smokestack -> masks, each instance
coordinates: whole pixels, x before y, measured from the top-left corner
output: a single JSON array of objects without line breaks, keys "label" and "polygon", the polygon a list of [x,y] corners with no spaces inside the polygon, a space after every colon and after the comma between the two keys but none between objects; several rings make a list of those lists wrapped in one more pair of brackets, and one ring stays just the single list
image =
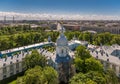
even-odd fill
[{"label": "smokestack", "polygon": [[4,16],[4,23],[6,23],[6,16]]},{"label": "smokestack", "polygon": [[13,15],[13,22],[14,24],[14,19],[15,19]]}]

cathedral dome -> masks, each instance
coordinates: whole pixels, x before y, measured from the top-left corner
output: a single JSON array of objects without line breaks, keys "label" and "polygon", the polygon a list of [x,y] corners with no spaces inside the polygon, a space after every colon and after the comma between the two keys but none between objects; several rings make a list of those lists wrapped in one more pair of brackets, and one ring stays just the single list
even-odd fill
[{"label": "cathedral dome", "polygon": [[68,41],[66,37],[65,37],[63,33],[62,32],[60,36],[57,40],[57,46],[67,46],[68,45]]}]

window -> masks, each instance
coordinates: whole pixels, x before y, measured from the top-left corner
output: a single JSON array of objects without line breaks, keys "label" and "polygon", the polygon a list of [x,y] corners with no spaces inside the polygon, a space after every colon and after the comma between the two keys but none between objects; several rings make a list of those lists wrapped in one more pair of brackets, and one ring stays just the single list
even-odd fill
[{"label": "window", "polygon": [[7,57],[6,56],[5,61],[7,61]]},{"label": "window", "polygon": [[10,72],[13,72],[14,68],[13,65],[10,65]]},{"label": "window", "polygon": [[10,65],[10,75],[12,76],[14,72],[14,66],[12,65]]},{"label": "window", "polygon": [[16,70],[16,73],[19,73],[19,70]]},{"label": "window", "polygon": [[19,60],[16,60],[16,62],[19,62]]},{"label": "window", "polygon": [[4,62],[3,67],[7,65],[5,64]]},{"label": "window", "polygon": [[3,69],[3,74],[6,74],[7,72],[7,68],[5,66]]},{"label": "window", "polygon": [[13,56],[11,56],[11,59],[13,59]]},{"label": "window", "polygon": [[96,51],[96,54],[98,54],[98,51]]},{"label": "window", "polygon": [[4,75],[3,78],[4,80],[6,77],[6,75]]},{"label": "window", "polygon": [[109,56],[106,52],[106,56],[109,57]]},{"label": "window", "polygon": [[95,57],[98,59],[98,56]]},{"label": "window", "polygon": [[19,69],[19,63],[16,63],[16,69]]},{"label": "window", "polygon": [[61,51],[62,55],[63,53],[63,48]]},{"label": "window", "polygon": [[19,57],[18,53],[17,55],[17,59]]},{"label": "window", "polygon": [[12,64],[12,61],[9,63]]},{"label": "window", "polygon": [[25,70],[25,65],[23,61],[22,64],[22,70]]}]

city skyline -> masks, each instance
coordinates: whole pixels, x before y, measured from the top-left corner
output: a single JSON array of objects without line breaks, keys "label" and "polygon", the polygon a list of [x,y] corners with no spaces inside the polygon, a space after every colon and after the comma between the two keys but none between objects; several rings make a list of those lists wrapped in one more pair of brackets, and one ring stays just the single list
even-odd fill
[{"label": "city skyline", "polygon": [[120,20],[120,13],[119,8],[120,10],[120,4],[119,6],[120,1],[118,0],[58,0],[60,1],[54,0],[20,0],[1,0],[0,3],[0,20],[2,20],[5,15],[6,17],[7,15],[8,19],[14,16],[19,20],[20,19],[25,19],[29,20],[34,19],[34,20],[45,19],[60,19],[77,20]]}]

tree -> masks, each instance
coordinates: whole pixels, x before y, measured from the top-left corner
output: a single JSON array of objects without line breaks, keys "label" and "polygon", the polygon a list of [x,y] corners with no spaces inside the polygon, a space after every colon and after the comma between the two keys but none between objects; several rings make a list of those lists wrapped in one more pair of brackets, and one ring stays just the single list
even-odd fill
[{"label": "tree", "polygon": [[45,80],[43,76],[42,69],[41,67],[37,66],[35,68],[29,69],[25,72],[25,83],[28,84],[39,84],[41,82],[42,84]]},{"label": "tree", "polygon": [[56,71],[51,67],[49,67],[41,68],[40,66],[36,66],[33,68],[29,69],[26,71],[24,76],[20,78],[17,79],[17,84],[58,84],[58,75]]},{"label": "tree", "polygon": [[112,35],[110,33],[106,32],[104,33],[102,33],[94,35],[93,40],[94,38],[93,43],[93,44],[98,45],[102,45],[100,44],[106,45],[110,45],[110,41],[112,40]]},{"label": "tree", "polygon": [[49,35],[51,37],[51,41],[56,42],[56,40],[59,34],[59,32],[55,32],[51,31],[52,32],[48,32],[46,37],[47,39]]},{"label": "tree", "polygon": [[82,73],[79,73],[75,75],[71,78],[70,83],[71,84],[98,84],[92,80],[86,76],[86,75]]},{"label": "tree", "polygon": [[90,71],[84,74],[83,73],[79,73],[73,76],[70,81],[70,84],[118,84],[118,81],[116,76],[112,70],[108,70],[107,73],[95,71]]},{"label": "tree", "polygon": [[75,58],[74,62],[77,72],[83,71],[81,72],[85,73],[86,71],[85,66],[86,68],[85,60],[91,57],[90,52],[89,54],[89,50],[88,52],[84,46],[78,46],[76,50],[76,55],[75,53],[76,58]]},{"label": "tree", "polygon": [[79,58],[75,58],[74,63],[75,67],[77,72],[83,72],[83,70],[85,66],[83,64],[83,60]]},{"label": "tree", "polygon": [[111,83],[112,84],[118,84],[118,80],[114,71],[113,70],[108,68],[105,72],[104,77],[105,75],[106,82],[107,84]]},{"label": "tree", "polygon": [[92,57],[90,58],[85,60],[85,64],[86,68],[85,66],[86,70],[85,68],[86,72],[92,71],[96,71],[103,72],[103,65],[99,62],[101,61],[96,60],[96,59]]},{"label": "tree", "polygon": [[120,35],[116,36],[115,35],[111,41],[111,44],[116,44],[120,45]]},{"label": "tree", "polygon": [[91,78],[90,79],[98,84],[106,84],[106,80],[103,74],[103,73],[96,71],[89,71],[89,72],[85,74],[87,78]]},{"label": "tree", "polygon": [[84,62],[83,60],[79,58],[75,58],[74,62],[76,69],[77,72],[88,73],[86,72],[92,71],[96,71],[103,72],[103,66],[100,62],[100,61],[97,60],[92,57],[88,59],[87,58]]},{"label": "tree", "polygon": [[37,65],[42,66],[40,67],[44,67],[45,66],[47,61],[45,57],[38,53],[37,50],[33,50],[31,54],[26,56],[24,60],[25,64],[25,67],[28,68],[32,68],[36,66]]},{"label": "tree", "polygon": [[25,44],[24,45],[25,38],[24,34],[19,34],[21,35],[18,34],[15,41],[16,41],[18,47],[19,46],[24,46]]},{"label": "tree", "polygon": [[47,83],[48,84],[58,84],[58,75],[57,71],[56,71],[51,67],[45,67],[43,71],[45,79],[46,79]]},{"label": "tree", "polygon": [[4,39],[0,39],[0,51],[7,49],[8,49],[10,44],[9,45],[9,41],[8,38],[2,38]]},{"label": "tree", "polygon": [[91,33],[87,32],[83,34],[83,40],[90,42],[91,38],[90,40],[91,36]]},{"label": "tree", "polygon": [[78,40],[83,40],[83,33],[81,33],[78,38],[80,39]]},{"label": "tree", "polygon": [[14,84],[25,84],[25,81],[24,76],[22,77],[18,77],[17,80],[16,79]]},{"label": "tree", "polygon": [[89,52],[89,51],[86,50],[85,46],[78,46],[76,49],[76,57],[78,57],[82,59],[83,60],[84,60],[91,57],[91,56]]},{"label": "tree", "polygon": [[71,40],[74,35],[73,32],[65,32],[65,36],[66,35],[68,40]]}]

